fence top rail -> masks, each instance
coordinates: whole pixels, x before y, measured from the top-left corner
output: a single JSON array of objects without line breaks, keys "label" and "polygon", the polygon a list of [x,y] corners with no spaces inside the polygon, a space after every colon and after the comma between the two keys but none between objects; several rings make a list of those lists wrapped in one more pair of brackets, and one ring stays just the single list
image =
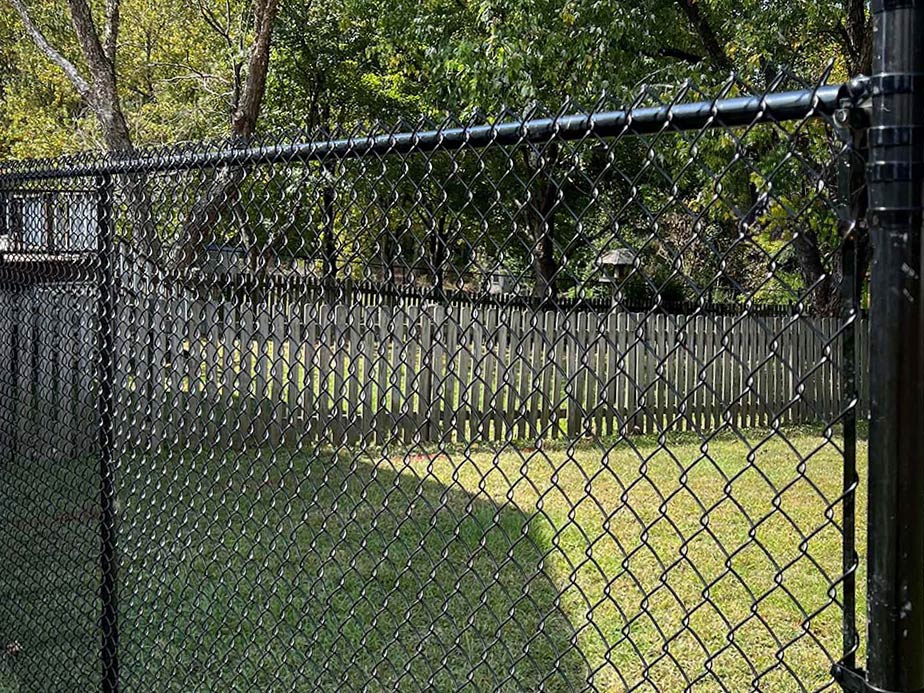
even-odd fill
[{"label": "fence top rail", "polygon": [[236,148],[230,145],[204,151],[185,145],[135,152],[130,156],[120,157],[111,153],[85,153],[57,159],[0,163],[0,184],[41,179],[116,175],[304,161],[485,147],[491,145],[535,144],[551,140],[577,140],[588,137],[610,137],[740,126],[769,121],[781,122],[834,114],[842,99],[858,90],[855,81],[847,84],[824,85],[809,89],[606,111],[583,113],[460,127],[441,127],[433,129]]}]

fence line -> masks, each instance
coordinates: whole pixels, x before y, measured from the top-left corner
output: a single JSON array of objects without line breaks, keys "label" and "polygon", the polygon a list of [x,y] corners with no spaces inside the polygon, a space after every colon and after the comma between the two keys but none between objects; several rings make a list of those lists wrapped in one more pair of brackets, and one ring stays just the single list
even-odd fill
[{"label": "fence line", "polygon": [[[582,438],[655,433],[664,430],[714,430],[732,422],[742,428],[833,421],[844,408],[840,391],[839,319],[771,316],[685,315],[543,310],[498,306],[415,304],[399,306],[337,305],[291,302],[282,310],[216,300],[149,297],[143,302],[122,301],[119,318],[117,382],[119,425],[143,446],[204,444],[220,435],[237,447],[286,444],[430,443],[475,440],[491,441]],[[90,432],[50,446],[58,454],[86,453],[94,449],[93,374],[78,365],[93,362],[93,301],[85,294],[56,299],[60,314],[46,316],[32,308],[41,297],[28,293],[3,295],[4,305],[16,303],[22,319],[14,346],[10,324],[3,325],[4,361],[17,369],[4,383],[18,394],[14,437],[31,439],[45,429]],[[859,328],[860,415],[867,415],[867,336],[865,319]],[[50,412],[42,403],[57,403]]]},{"label": "fence line", "polygon": [[[94,204],[82,208],[96,251],[7,252],[0,263],[0,455],[4,469],[3,595],[0,688],[84,690],[104,678],[103,690],[220,688],[233,678],[263,689],[308,687],[452,688],[463,680],[478,688],[658,690],[712,686],[727,690],[818,691],[859,679],[856,581],[865,567],[871,593],[871,687],[893,691],[903,682],[876,676],[876,661],[920,645],[924,622],[912,613],[907,642],[892,636],[905,596],[889,586],[921,584],[913,510],[924,486],[912,471],[918,435],[895,427],[912,421],[919,375],[915,346],[920,288],[906,270],[917,247],[911,227],[888,232],[910,191],[887,186],[889,151],[864,161],[865,82],[751,96],[733,79],[715,100],[661,102],[658,88],[643,108],[408,132],[207,152],[203,146],[10,165],[0,177],[0,197],[28,208],[24,228],[55,221],[29,200],[40,192],[93,191]],[[858,305],[865,292],[868,224],[877,247],[870,291],[874,329],[808,306]],[[805,228],[823,229],[824,282],[794,280]],[[842,352],[859,354],[860,407],[841,393]],[[853,425],[875,400],[868,484],[860,483],[864,452]],[[856,509],[874,507],[869,535],[905,541],[869,543],[875,557],[858,557]],[[506,286],[519,265],[541,297],[473,295]],[[869,171],[871,200],[899,205],[865,225],[862,187]],[[799,285],[793,306],[755,305],[754,296]],[[241,272],[232,272],[235,255],[212,253],[215,238],[240,246]],[[471,267],[486,283],[453,281],[449,267]],[[431,267],[432,273],[380,271],[383,262]],[[309,255],[295,266],[279,255],[295,247]],[[714,304],[734,287],[744,305]],[[761,121],[782,136],[764,148]],[[818,429],[766,431],[805,422]],[[357,285],[347,276],[388,280]],[[597,267],[624,254],[631,262]]]},{"label": "fence line", "polygon": [[[369,280],[338,279],[335,283],[284,271],[263,275],[244,272],[218,272],[191,279],[202,291],[213,291],[217,280],[226,282],[221,289],[238,301],[245,297],[261,296],[267,303],[312,300],[348,304],[355,303],[370,306],[421,306],[436,302],[456,306],[467,305],[530,308],[538,310],[555,309],[606,313],[615,310],[630,312],[686,315],[698,312],[716,315],[737,315],[743,312],[763,316],[790,316],[800,314],[799,302],[746,305],[729,301],[699,300],[678,300],[652,297],[602,296],[598,295],[546,298],[524,293],[493,293],[454,288],[439,288],[414,284]],[[132,259],[126,256],[125,277],[131,286]]]}]

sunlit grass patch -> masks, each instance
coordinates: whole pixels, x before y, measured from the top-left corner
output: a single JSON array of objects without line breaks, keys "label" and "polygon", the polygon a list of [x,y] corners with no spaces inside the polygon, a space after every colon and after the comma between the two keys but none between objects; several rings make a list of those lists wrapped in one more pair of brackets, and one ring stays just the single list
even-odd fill
[{"label": "sunlit grass patch", "polygon": [[[247,682],[256,689],[351,690],[579,690],[591,683],[600,691],[643,690],[817,690],[828,685],[830,664],[840,648],[841,456],[838,439],[810,430],[789,430],[785,436],[753,431],[744,440],[725,434],[703,444],[694,434],[531,448],[518,445],[399,451],[289,451],[241,453],[220,450],[153,458],[138,450],[120,458],[119,505],[121,671],[124,690],[217,690]],[[35,470],[10,476],[18,497],[8,516],[21,525],[22,543],[0,549],[17,567],[2,580],[3,596],[18,606],[3,610],[2,634],[22,647],[0,674],[13,690],[30,690],[38,681],[61,691],[98,681],[96,516],[76,511],[95,502],[95,467],[83,462],[43,466],[45,482],[61,492],[54,500],[31,493]],[[51,614],[64,625],[53,635],[43,628]]]}]

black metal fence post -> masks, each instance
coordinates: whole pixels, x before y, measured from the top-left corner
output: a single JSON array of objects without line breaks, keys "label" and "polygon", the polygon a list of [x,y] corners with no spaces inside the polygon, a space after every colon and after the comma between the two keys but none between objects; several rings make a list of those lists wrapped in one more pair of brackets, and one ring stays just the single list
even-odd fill
[{"label": "black metal fence post", "polygon": [[97,177],[96,186],[97,190],[98,312],[98,337],[97,341],[99,442],[101,521],[100,525],[101,547],[101,629],[102,687],[103,693],[115,693],[119,688],[118,659],[116,515],[115,465],[114,456],[114,391],[115,331],[114,240],[113,190],[111,175],[105,174]]},{"label": "black metal fence post", "polygon": [[10,399],[9,446],[9,461],[11,466],[16,464],[18,458],[19,434],[19,419],[21,406],[20,361],[19,351],[20,347],[20,322],[21,318],[20,301],[20,291],[12,292],[10,334],[10,361],[9,365],[10,379]]},{"label": "black metal fence post", "polygon": [[856,620],[856,575],[858,560],[855,541],[856,527],[856,492],[859,482],[857,467],[857,411],[859,400],[857,381],[857,329],[861,314],[861,299],[864,280],[864,265],[857,259],[868,243],[864,221],[866,214],[866,190],[865,163],[867,156],[867,137],[868,119],[865,109],[857,106],[853,97],[848,95],[842,109],[835,114],[835,120],[843,146],[839,164],[839,216],[842,276],[841,291],[841,394],[845,409],[842,413],[844,451],[842,491],[843,535],[842,569],[843,611],[842,615],[843,655],[840,666],[850,670],[856,668],[856,653],[859,643]]},{"label": "black metal fence post", "polygon": [[871,411],[869,465],[868,623],[867,690],[908,692],[924,690],[924,321],[922,317],[921,258],[922,192],[924,151],[924,3],[919,0],[875,0],[874,5],[874,75],[872,79],[872,121],[868,170],[870,230],[873,247],[871,286]]}]

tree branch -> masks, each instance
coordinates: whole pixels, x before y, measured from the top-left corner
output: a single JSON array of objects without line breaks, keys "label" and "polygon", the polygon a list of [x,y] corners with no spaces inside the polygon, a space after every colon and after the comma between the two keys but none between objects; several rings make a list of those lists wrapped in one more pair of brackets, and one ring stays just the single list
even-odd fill
[{"label": "tree branch", "polygon": [[269,62],[272,33],[278,7],[278,0],[254,0],[254,11],[255,35],[248,63],[247,73],[238,106],[232,118],[231,127],[232,137],[248,139],[253,135],[264,96]]},{"label": "tree branch", "polygon": [[68,0],[72,22],[86,62],[94,81],[99,88],[100,83],[114,84],[114,66],[107,58],[101,43],[97,29],[89,6],[85,0]]},{"label": "tree branch", "polygon": [[681,49],[672,47],[661,47],[656,50],[650,51],[642,51],[643,54],[651,58],[669,58],[681,61],[693,65],[701,64],[706,59],[704,56]]},{"label": "tree branch", "polygon": [[198,0],[197,6],[203,19],[209,27],[219,35],[224,41],[228,48],[229,52],[233,52],[235,48],[233,44],[233,40],[231,36],[230,21],[230,17],[228,20],[228,26],[223,26],[209,6],[201,0]]},{"label": "tree branch", "polygon": [[106,7],[106,18],[105,35],[103,43],[103,51],[106,57],[113,66],[115,65],[116,53],[120,23],[120,0],[107,0]]},{"label": "tree branch", "polygon": [[733,69],[733,64],[717,34],[706,16],[702,11],[698,0],[676,0],[702,43],[710,59],[720,69],[729,70]]},{"label": "tree branch", "polygon": [[19,16],[29,36],[38,49],[52,62],[58,66],[72,83],[80,96],[86,100],[91,96],[91,88],[89,84],[80,74],[75,65],[68,60],[53,46],[49,42],[44,35],[33,22],[25,5],[21,0],[8,0]]}]

